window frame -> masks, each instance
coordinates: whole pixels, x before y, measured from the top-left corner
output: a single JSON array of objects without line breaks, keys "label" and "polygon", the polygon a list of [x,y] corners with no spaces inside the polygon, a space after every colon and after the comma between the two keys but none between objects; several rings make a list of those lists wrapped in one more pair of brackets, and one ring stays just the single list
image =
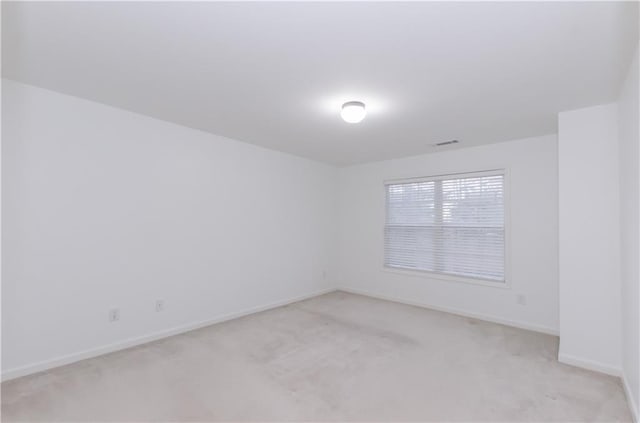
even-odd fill
[{"label": "window frame", "polygon": [[[456,282],[505,289],[511,289],[511,253],[510,249],[511,219],[510,210],[511,206],[510,195],[510,173],[508,167],[498,167],[485,170],[463,171],[420,177],[413,177],[385,179],[382,185],[383,218],[381,251],[382,271],[393,274],[451,282]],[[387,220],[387,209],[386,198],[388,185],[407,183],[424,182],[462,178],[470,178],[484,176],[503,175],[504,203],[504,282],[479,277],[463,276],[440,272],[431,270],[411,269],[399,267],[387,266],[385,262],[385,249],[384,236]]]}]

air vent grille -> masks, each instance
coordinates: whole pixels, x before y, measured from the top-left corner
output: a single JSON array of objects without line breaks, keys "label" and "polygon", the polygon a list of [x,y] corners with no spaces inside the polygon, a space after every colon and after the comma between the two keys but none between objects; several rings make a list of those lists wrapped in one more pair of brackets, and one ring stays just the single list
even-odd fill
[{"label": "air vent grille", "polygon": [[434,146],[441,147],[439,146],[444,146],[454,144],[456,144],[460,142],[457,140],[449,140],[451,141],[446,141],[434,144]]}]

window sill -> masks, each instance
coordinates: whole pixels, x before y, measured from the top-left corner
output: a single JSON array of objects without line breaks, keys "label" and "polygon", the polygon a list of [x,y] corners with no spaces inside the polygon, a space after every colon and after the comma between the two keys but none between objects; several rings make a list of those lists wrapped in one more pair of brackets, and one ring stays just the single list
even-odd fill
[{"label": "window sill", "polygon": [[511,289],[509,281],[501,282],[468,277],[451,275],[428,271],[407,269],[393,267],[383,266],[382,271],[384,272],[396,274],[413,277],[417,277],[444,281],[470,284],[501,289]]}]

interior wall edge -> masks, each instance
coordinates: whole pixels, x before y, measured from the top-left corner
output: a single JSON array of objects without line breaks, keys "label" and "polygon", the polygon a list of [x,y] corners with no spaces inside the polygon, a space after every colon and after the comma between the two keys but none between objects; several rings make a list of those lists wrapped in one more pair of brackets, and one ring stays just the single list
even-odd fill
[{"label": "interior wall edge", "polygon": [[84,102],[86,104],[98,105],[104,108],[153,121],[199,133],[204,136],[213,137],[229,142],[284,156],[289,157],[332,168],[335,171],[345,166],[342,166],[329,161],[316,159],[301,155],[292,153],[279,149],[265,146],[245,141],[196,127],[153,116],[140,112],[117,106],[97,100],[46,87],[36,83],[23,81],[10,76],[0,75],[0,86],[5,83],[13,84],[43,91]]},{"label": "interior wall edge", "polygon": [[634,423],[639,423],[639,416],[638,412],[639,408],[637,404],[633,394],[627,377],[625,372],[623,370],[621,377],[623,387],[624,391]]}]

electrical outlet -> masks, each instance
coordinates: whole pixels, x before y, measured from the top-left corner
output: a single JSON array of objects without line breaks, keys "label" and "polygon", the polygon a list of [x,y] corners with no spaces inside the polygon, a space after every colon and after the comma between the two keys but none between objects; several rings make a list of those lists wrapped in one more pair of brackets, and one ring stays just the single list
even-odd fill
[{"label": "electrical outlet", "polygon": [[322,279],[326,279],[327,275],[327,271],[325,270],[323,270],[322,273]]},{"label": "electrical outlet", "polygon": [[120,320],[120,311],[118,308],[114,308],[110,310],[109,311],[109,322],[115,322]]},{"label": "electrical outlet", "polygon": [[525,305],[527,304],[527,300],[525,295],[521,294],[518,294],[517,297],[517,303],[521,305]]},{"label": "electrical outlet", "polygon": [[157,300],[156,303],[155,308],[156,312],[159,312],[164,311],[164,306],[165,308],[164,301],[165,300]]}]

